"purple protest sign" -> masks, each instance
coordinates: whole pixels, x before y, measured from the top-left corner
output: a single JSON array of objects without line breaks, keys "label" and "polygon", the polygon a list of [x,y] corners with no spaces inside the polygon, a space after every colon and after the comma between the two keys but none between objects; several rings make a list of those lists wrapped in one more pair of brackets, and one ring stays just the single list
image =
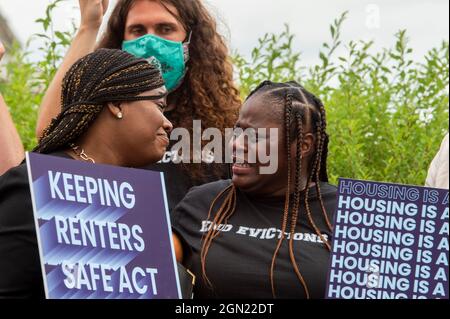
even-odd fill
[{"label": "purple protest sign", "polygon": [[103,165],[94,164],[33,153],[27,153],[27,161],[40,256],[46,297],[52,299],[122,299],[126,298],[145,299],[180,298],[180,289],[172,241],[163,173]]},{"label": "purple protest sign", "polygon": [[330,299],[426,299],[449,299],[449,277],[449,223],[448,190],[404,185],[345,179],[339,179],[337,206],[334,217],[333,241],[326,297]]}]

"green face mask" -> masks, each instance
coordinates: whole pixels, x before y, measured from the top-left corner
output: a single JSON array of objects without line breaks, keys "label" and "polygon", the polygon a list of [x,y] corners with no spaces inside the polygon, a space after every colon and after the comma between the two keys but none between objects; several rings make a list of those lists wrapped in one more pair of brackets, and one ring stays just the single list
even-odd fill
[{"label": "green face mask", "polygon": [[157,65],[161,70],[166,87],[169,92],[174,90],[179,87],[186,73],[186,63],[189,58],[189,54],[188,50],[189,46],[189,41],[184,43],[167,40],[150,34],[148,34],[133,40],[125,41],[122,44],[122,50],[141,58],[149,59],[149,62]]}]

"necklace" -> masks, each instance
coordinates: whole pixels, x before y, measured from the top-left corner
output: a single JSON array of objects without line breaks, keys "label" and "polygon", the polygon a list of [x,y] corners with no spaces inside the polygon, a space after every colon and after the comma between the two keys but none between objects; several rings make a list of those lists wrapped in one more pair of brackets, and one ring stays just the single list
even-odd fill
[{"label": "necklace", "polygon": [[75,153],[75,155],[85,161],[88,161],[95,164],[95,160],[87,155],[84,150],[84,149],[79,146],[76,145],[72,143],[69,145],[74,153]]}]

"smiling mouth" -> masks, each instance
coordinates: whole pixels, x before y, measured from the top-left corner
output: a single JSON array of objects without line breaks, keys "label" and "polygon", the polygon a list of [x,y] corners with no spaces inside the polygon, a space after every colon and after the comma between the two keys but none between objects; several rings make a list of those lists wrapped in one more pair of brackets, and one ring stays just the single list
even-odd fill
[{"label": "smiling mouth", "polygon": [[251,166],[250,164],[246,163],[234,163],[233,166],[243,168],[250,168]]},{"label": "smiling mouth", "polygon": [[250,163],[246,160],[241,158],[239,158],[233,155],[232,158],[232,165],[238,167],[245,168],[249,168],[253,166],[255,166],[255,164]]},{"label": "smiling mouth", "polygon": [[233,177],[234,176],[243,176],[251,174],[253,175],[254,173],[253,166],[247,163],[233,163],[232,168]]},{"label": "smiling mouth", "polygon": [[238,157],[233,156],[232,161],[233,159],[232,170],[234,175],[245,175],[249,174],[254,166],[254,164],[251,164],[249,163],[245,160],[241,158],[236,158]]},{"label": "smiling mouth", "polygon": [[158,137],[163,140],[164,140],[164,142],[168,144],[169,143],[169,139],[167,135],[168,134],[164,134],[160,133],[161,134],[157,134],[157,138]]}]

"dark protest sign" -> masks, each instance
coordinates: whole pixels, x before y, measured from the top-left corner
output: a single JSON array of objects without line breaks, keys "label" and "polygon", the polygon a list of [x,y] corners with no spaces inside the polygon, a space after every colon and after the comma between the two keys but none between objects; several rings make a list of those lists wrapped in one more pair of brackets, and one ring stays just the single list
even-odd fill
[{"label": "dark protest sign", "polygon": [[340,179],[339,183],[334,223],[333,246],[331,255],[326,297],[332,299],[340,298],[349,299],[386,299],[449,298],[449,285],[448,281],[449,271],[449,223],[448,190],[404,185],[345,179]]},{"label": "dark protest sign", "polygon": [[46,297],[53,299],[122,299],[126,298],[143,299],[180,298],[180,290],[177,271],[173,249],[164,180],[162,173],[104,165],[93,164],[34,153],[27,153],[27,161],[37,235]]}]

